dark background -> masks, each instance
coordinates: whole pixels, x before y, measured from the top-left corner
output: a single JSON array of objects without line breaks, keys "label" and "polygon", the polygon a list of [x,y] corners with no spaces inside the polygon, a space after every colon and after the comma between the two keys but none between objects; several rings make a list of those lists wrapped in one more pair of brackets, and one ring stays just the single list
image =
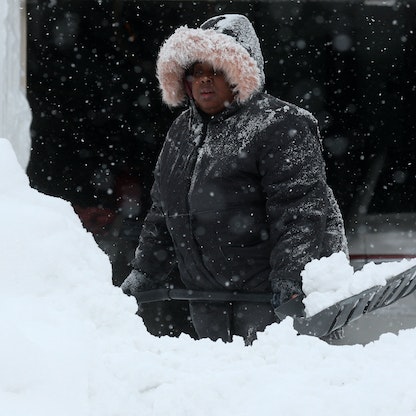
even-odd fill
[{"label": "dark background", "polygon": [[148,209],[153,166],[167,130],[178,113],[162,104],[155,75],[155,63],[161,43],[181,24],[196,27],[213,15],[225,13],[242,13],[251,20],[259,36],[266,63],[266,91],[310,110],[318,119],[322,132],[329,183],[333,188],[347,222],[353,214],[354,198],[365,183],[370,169],[378,160],[383,160],[383,181],[372,209],[378,211],[415,210],[415,113],[415,55],[416,5],[409,1],[388,2],[390,6],[375,5],[371,2],[343,1],[210,2],[77,0],[27,0],[28,99],[33,112],[32,135],[32,154],[28,172],[32,186],[47,194],[61,197],[71,202],[88,230],[92,231],[101,247],[110,255],[114,270],[114,283],[119,284],[128,272],[127,262],[131,260],[143,217]]}]

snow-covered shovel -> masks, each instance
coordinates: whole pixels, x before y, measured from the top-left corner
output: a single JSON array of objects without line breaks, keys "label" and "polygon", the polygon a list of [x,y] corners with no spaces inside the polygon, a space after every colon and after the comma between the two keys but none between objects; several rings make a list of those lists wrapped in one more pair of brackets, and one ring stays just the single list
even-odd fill
[{"label": "snow-covered shovel", "polygon": [[301,334],[319,337],[323,337],[337,330],[358,319],[362,316],[377,309],[390,305],[398,300],[407,296],[416,290],[416,265],[399,274],[387,279],[386,285],[380,285],[374,286],[356,295],[347,298],[309,317],[305,315],[304,305],[302,302],[304,296],[299,296],[283,304],[275,310],[277,315],[281,321],[288,316],[292,316],[294,320],[294,328]]}]

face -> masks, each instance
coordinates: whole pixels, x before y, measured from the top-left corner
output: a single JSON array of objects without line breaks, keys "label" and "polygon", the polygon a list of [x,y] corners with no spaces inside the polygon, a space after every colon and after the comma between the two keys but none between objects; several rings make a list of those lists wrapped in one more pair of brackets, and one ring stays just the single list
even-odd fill
[{"label": "face", "polygon": [[192,95],[198,108],[207,114],[214,115],[220,112],[233,101],[234,97],[233,93],[225,78],[224,74],[220,71],[214,71],[211,65],[204,63],[198,63],[194,65],[190,78]]}]

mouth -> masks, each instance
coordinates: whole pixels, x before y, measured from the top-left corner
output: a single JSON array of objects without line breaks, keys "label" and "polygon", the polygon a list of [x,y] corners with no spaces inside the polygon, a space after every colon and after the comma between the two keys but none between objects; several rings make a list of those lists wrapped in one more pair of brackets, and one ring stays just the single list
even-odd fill
[{"label": "mouth", "polygon": [[207,97],[213,95],[214,93],[214,91],[212,90],[202,90],[201,92],[200,90],[200,95],[203,97]]}]

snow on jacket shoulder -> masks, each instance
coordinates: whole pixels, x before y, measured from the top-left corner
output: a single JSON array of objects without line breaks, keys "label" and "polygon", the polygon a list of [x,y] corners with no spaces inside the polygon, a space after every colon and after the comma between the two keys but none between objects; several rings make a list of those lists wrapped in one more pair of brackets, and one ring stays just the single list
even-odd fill
[{"label": "snow on jacket shoulder", "polygon": [[159,281],[166,278],[171,267],[177,261],[181,277],[187,287],[195,289],[263,292],[276,291],[279,279],[300,280],[300,272],[309,260],[346,249],[342,220],[338,207],[326,182],[319,135],[315,119],[307,112],[263,93],[257,93],[244,104],[235,103],[215,117],[203,118],[193,106],[181,114],[171,127],[157,164],[154,186],[152,192],[154,205],[145,223],[134,267]]}]

